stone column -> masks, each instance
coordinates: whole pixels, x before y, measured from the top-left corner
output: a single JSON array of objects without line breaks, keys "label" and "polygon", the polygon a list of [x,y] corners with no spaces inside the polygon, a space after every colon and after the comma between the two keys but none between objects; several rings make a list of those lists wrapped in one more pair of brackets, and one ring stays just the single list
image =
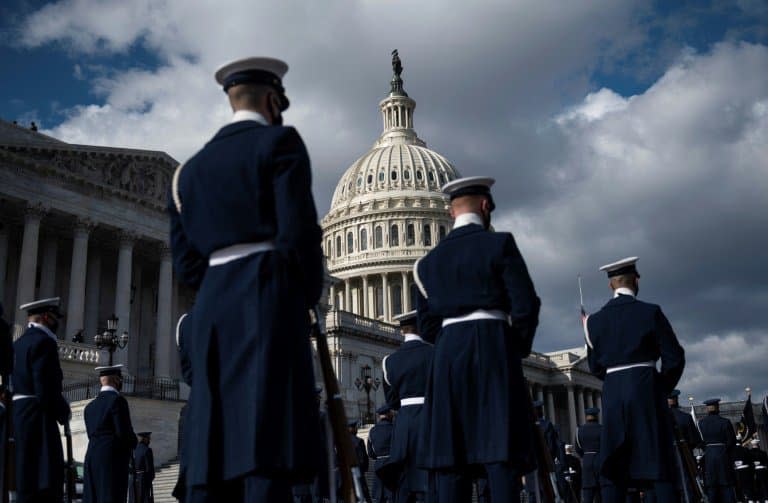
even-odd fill
[{"label": "stone column", "polygon": [[544,393],[543,386],[539,385],[535,385],[536,395],[536,400],[544,401]]},{"label": "stone column", "polygon": [[86,277],[86,296],[85,319],[85,342],[91,343],[99,328],[100,287],[101,279],[101,255],[100,250],[93,248],[89,250],[89,258]]},{"label": "stone column", "polygon": [[556,423],[556,414],[554,404],[554,394],[549,388],[546,393],[545,392],[546,396],[547,415],[551,422]]},{"label": "stone column", "polygon": [[163,243],[160,248],[160,263],[157,293],[157,322],[155,344],[155,367],[154,372],[155,376],[171,377],[172,359],[175,355],[172,350],[175,340],[172,330],[171,321],[173,276],[172,269],[171,249],[167,244]]},{"label": "stone column", "polygon": [[38,297],[42,298],[49,298],[55,296],[56,273],[57,269],[58,241],[57,236],[49,236],[44,239],[42,250],[41,265],[40,284]]},{"label": "stone column", "polygon": [[585,398],[585,404],[586,408],[592,408],[594,407],[593,398],[593,393],[590,389],[586,389],[584,390]]},{"label": "stone column", "polygon": [[402,284],[401,294],[402,298],[401,302],[403,313],[406,313],[411,310],[410,305],[410,290],[408,286],[408,272],[401,272]]},{"label": "stone column", "polygon": [[[0,221],[0,303],[4,303],[6,279],[8,256],[8,229]],[[6,305],[5,309],[12,314],[13,309],[9,309]]]},{"label": "stone column", "polygon": [[69,287],[66,327],[67,327],[66,339],[70,341],[74,334],[84,328],[86,273],[89,235],[94,226],[93,221],[78,218],[74,228],[72,258]]},{"label": "stone column", "polygon": [[[130,301],[131,293],[132,271],[132,254],[134,245],[139,236],[129,232],[120,232],[118,236],[119,240],[119,245],[117,274],[115,292],[115,305],[114,314],[119,318],[117,334],[118,336],[127,331],[130,335],[130,318],[131,306]],[[127,346],[124,350],[116,350],[114,359],[116,363],[121,363],[126,364],[128,360],[127,356],[129,349]]]},{"label": "stone column", "polygon": [[362,307],[363,305],[362,314],[365,317],[369,317],[369,313],[368,290],[368,279],[367,275],[363,275],[362,278]]},{"label": "stone column", "polygon": [[583,424],[585,421],[585,416],[584,412],[585,408],[584,403],[584,391],[580,389],[577,393],[577,397],[578,417],[579,424]]},{"label": "stone column", "polygon": [[575,438],[575,436],[577,429],[576,406],[574,392],[574,386],[571,384],[567,385],[568,407],[569,420],[570,432],[570,437],[572,443]]},{"label": "stone column", "polygon": [[25,210],[24,227],[18,277],[16,301],[15,332],[14,337],[19,336],[26,323],[26,313],[18,310],[18,306],[35,300],[35,288],[36,278],[39,234],[40,224],[46,210],[41,204],[27,206]]},{"label": "stone column", "polygon": [[338,308],[337,303],[335,287],[332,283],[329,288],[329,293],[328,302],[332,307],[337,308]]},{"label": "stone column", "polygon": [[352,312],[351,305],[351,290],[350,279],[345,279],[344,282],[344,310],[348,312]]},{"label": "stone column", "polygon": [[385,321],[389,321],[391,319],[389,307],[389,287],[388,282],[387,273],[381,273],[382,280],[383,312],[382,314]]}]

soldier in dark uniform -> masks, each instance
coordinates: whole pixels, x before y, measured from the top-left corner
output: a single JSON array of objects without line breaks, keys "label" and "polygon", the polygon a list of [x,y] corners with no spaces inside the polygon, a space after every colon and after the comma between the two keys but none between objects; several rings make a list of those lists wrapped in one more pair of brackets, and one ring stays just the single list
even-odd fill
[{"label": "soldier in dark uniform", "polygon": [[704,480],[709,503],[732,503],[736,501],[734,490],[735,476],[733,467],[732,454],[737,442],[733,426],[729,420],[719,415],[719,398],[706,400],[704,403],[707,407],[708,414],[699,421],[699,428],[705,448],[704,463]]},{"label": "soldier in dark uniform", "polygon": [[579,427],[576,436],[576,451],[581,458],[582,468],[582,503],[592,503],[596,501],[612,501],[613,486],[609,480],[601,476],[599,462],[600,444],[603,427],[598,421],[599,408],[589,408],[585,410],[586,422]]},{"label": "soldier in dark uniform", "polygon": [[564,501],[572,503],[577,503],[580,501],[582,489],[582,470],[580,460],[573,453],[573,446],[569,444],[565,444],[565,459],[563,471],[563,477],[565,481],[567,489],[564,494]]},{"label": "soldier in dark uniform", "polygon": [[[584,324],[590,369],[594,375],[604,381],[603,391],[604,421],[599,459],[602,473],[616,485],[616,499],[624,501],[627,488],[653,489],[659,502],[677,501],[674,485],[676,467],[673,446],[673,439],[666,402],[666,398],[678,382],[685,365],[684,353],[669,322],[658,305],[643,302],[636,299],[639,288],[639,275],[636,268],[637,257],[631,257],[599,268],[607,272],[614,297],[598,312],[584,318]],[[656,362],[661,358],[661,371],[656,371]]]},{"label": "soldier in dark uniform", "polygon": [[754,469],[751,460],[751,455],[746,447],[742,445],[742,439],[741,434],[736,433],[736,444],[731,452],[731,457],[736,477],[736,482],[737,494],[744,497],[738,499],[741,501],[754,501]]},{"label": "soldier in dark uniform", "polygon": [[431,490],[428,471],[419,468],[417,456],[420,440],[423,436],[424,397],[435,348],[418,336],[416,311],[412,311],[395,317],[400,325],[400,332],[404,339],[403,344],[393,353],[383,359],[382,364],[384,375],[384,389],[388,404],[398,412],[394,426],[389,460],[377,472],[396,493],[396,501],[407,503],[425,501]]},{"label": "soldier in dark uniform", "polygon": [[380,406],[376,411],[379,417],[378,423],[372,427],[368,434],[367,451],[369,459],[374,460],[374,470],[375,476],[372,489],[372,497],[375,503],[393,503],[393,498],[392,493],[385,485],[382,481],[379,475],[379,470],[389,459],[393,433],[392,410],[388,405]]},{"label": "soldier in dark uniform", "polygon": [[152,484],[155,478],[155,473],[153,451],[149,446],[151,441],[151,432],[141,432],[137,434],[139,442],[134,451],[134,461],[136,484],[136,490],[138,495],[134,501],[137,503],[154,503],[154,496]]},{"label": "soldier in dark uniform", "polygon": [[750,458],[754,468],[755,478],[754,500],[760,502],[768,502],[768,454],[759,448],[760,440],[756,438],[750,441]]},{"label": "soldier in dark uniform", "polygon": [[680,391],[676,389],[668,396],[667,402],[677,425],[692,455],[695,448],[702,447],[702,441],[701,436],[691,414],[683,410],[679,406],[679,399]]},{"label": "soldier in dark uniform", "polygon": [[[537,423],[542,430],[547,447],[555,467],[555,473],[558,484],[558,488],[560,495],[564,497],[567,490],[567,486],[564,477],[564,468],[565,456],[564,445],[561,441],[559,428],[546,417],[544,413],[544,402],[541,400],[535,400],[533,404],[537,419]],[[526,487],[528,494],[529,501],[533,502],[538,501],[536,478],[536,473],[531,473],[526,476]]]},{"label": "soldier in dark uniform", "polygon": [[491,213],[495,207],[490,191],[493,178],[471,177],[452,181],[442,188],[450,197],[454,228],[435,248],[414,264],[414,279],[420,290],[416,300],[420,335],[427,341],[436,341],[434,359],[425,397],[425,421],[422,456],[424,468],[438,471],[438,497],[440,502],[467,501],[471,495],[472,479],[486,472],[492,501],[512,501],[519,497],[521,476],[534,468],[532,426],[526,416],[518,412],[519,404],[527,400],[528,391],[522,371],[522,359],[530,354],[538,319],[540,303],[523,259],[511,233],[490,231]]},{"label": "soldier in dark uniform", "polygon": [[311,481],[317,472],[318,435],[306,424],[319,424],[309,335],[309,309],[318,302],[322,289],[323,273],[320,229],[312,195],[309,156],[296,129],[282,126],[282,113],[289,106],[281,81],[288,67],[284,62],[269,58],[251,58],[227,64],[216,73],[234,111],[233,120],[173,175],[169,208],[174,266],[180,280],[198,291],[186,332],[194,383],[191,387],[186,430],[191,441],[186,444],[188,501],[250,501],[291,502],[291,486]]},{"label": "soldier in dark uniform", "polygon": [[[8,387],[8,380],[13,368],[13,344],[10,326],[3,317],[3,306],[0,302],[0,495],[7,492],[6,486],[6,473],[5,469],[6,451],[6,443],[7,421],[11,420],[7,413],[5,401],[11,399]],[[3,226],[0,222],[0,230]]]},{"label": "soldier in dark uniform", "polygon": [[129,468],[130,459],[137,444],[137,439],[132,426],[128,402],[120,393],[122,386],[122,365],[97,367],[101,386],[99,395],[84,408],[84,420],[89,441],[84,463],[84,482],[83,503],[96,503],[121,502],[126,500],[128,490]]},{"label": "soldier in dark uniform", "polygon": [[[194,440],[188,437],[186,426],[188,405],[185,405],[182,410],[183,414],[180,418],[181,440],[179,448],[179,472],[176,484],[172,492],[172,496],[183,503],[186,501],[187,488],[186,483],[187,461],[187,449],[186,444]],[[185,313],[180,316],[176,326],[176,341],[179,353],[182,380],[191,388],[193,380],[191,364],[191,358],[189,354],[189,344],[185,336],[189,320],[189,314]]]},{"label": "soldier in dark uniform", "polygon": [[59,308],[60,299],[56,297],[22,305],[19,309],[27,312],[29,324],[22,336],[14,342],[15,363],[12,375],[12,383],[14,388],[13,405],[13,416],[15,436],[17,502],[59,502],[63,499],[64,459],[58,424],[65,424],[70,418],[70,407],[62,395],[63,374],[59,363],[56,332],[63,315]]},{"label": "soldier in dark uniform", "polygon": [[[369,460],[365,443],[361,438],[357,436],[358,430],[358,422],[355,420],[348,420],[347,426],[347,430],[351,437],[351,441],[357,458],[358,464],[362,474],[367,474],[369,467]],[[361,481],[363,485],[363,493],[367,495],[370,494],[365,477]],[[339,477],[337,488],[337,494],[341,494],[341,481]]]}]

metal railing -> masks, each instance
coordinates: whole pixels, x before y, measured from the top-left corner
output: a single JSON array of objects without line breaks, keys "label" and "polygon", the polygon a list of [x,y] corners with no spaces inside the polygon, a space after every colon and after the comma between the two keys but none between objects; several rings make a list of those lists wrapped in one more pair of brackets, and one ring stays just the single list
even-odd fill
[{"label": "metal railing", "polygon": [[[157,400],[180,401],[179,379],[153,377],[149,378],[138,378],[130,376],[124,376],[123,383],[122,394],[128,396],[153,399]],[[90,399],[98,395],[100,388],[99,383],[90,380],[67,384],[63,388],[63,394],[67,400],[71,402]]]}]

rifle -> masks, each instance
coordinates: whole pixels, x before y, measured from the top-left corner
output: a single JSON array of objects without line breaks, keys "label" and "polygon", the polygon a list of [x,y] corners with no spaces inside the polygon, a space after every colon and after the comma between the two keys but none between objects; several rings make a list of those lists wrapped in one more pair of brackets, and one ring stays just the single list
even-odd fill
[{"label": "rifle", "polygon": [[346,428],[346,414],[338,383],[332,365],[326,335],[320,325],[320,317],[318,308],[314,307],[310,313],[312,323],[310,336],[315,338],[319,363],[322,371],[324,384],[327,394],[327,409],[337,453],[342,486],[342,498],[345,503],[371,503],[370,496],[366,496],[363,491],[363,477],[354,448]]},{"label": "rifle", "polygon": [[536,476],[537,485],[541,493],[542,503],[563,503],[558,488],[554,462],[544,437],[544,432],[538,423],[529,387],[527,381],[524,382],[528,390],[526,393],[529,412],[529,417],[532,422],[534,430],[533,440],[537,465]]},{"label": "rifle", "polygon": [[67,458],[65,470],[66,492],[66,503],[74,503],[76,496],[76,485],[75,481],[76,477],[76,469],[74,465],[72,441],[72,437],[69,420],[67,420],[64,425],[64,432],[66,440]]},{"label": "rifle", "polygon": [[13,421],[13,403],[12,399],[13,389],[9,381],[9,376],[5,374],[2,378],[2,386],[8,386],[4,389],[0,389],[0,399],[5,408],[5,414],[4,421],[5,425],[3,438],[0,439],[4,448],[3,451],[3,473],[0,473],[0,488],[2,491],[2,495],[0,499],[1,503],[9,503],[10,499],[10,493],[15,490],[15,435]]},{"label": "rifle", "polygon": [[679,467],[684,499],[685,503],[697,503],[708,500],[699,479],[696,464],[685,439],[677,423],[671,410],[669,410],[669,415],[672,427],[676,459]]},{"label": "rifle", "polygon": [[582,317],[586,317],[586,312],[584,308],[583,296],[581,279],[581,275],[578,275],[578,282],[580,298],[580,310]]}]

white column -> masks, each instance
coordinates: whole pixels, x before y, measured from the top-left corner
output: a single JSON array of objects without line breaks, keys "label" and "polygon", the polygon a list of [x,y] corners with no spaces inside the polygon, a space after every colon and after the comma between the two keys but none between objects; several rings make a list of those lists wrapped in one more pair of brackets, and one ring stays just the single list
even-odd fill
[{"label": "white column", "polygon": [[[6,279],[8,256],[8,229],[0,221],[0,303],[4,302]],[[14,309],[8,309],[6,305],[8,312],[12,313]]]},{"label": "white column", "polygon": [[381,273],[382,281],[382,285],[383,307],[383,317],[385,321],[389,321],[391,319],[389,305],[389,287],[388,282],[387,273]]},{"label": "white column", "polygon": [[401,293],[402,299],[401,303],[402,307],[403,313],[410,311],[410,291],[408,283],[408,272],[401,272],[402,282],[402,289]]},{"label": "white column", "polygon": [[46,211],[42,205],[28,205],[25,211],[24,227],[17,285],[15,327],[15,338],[20,334],[26,324],[26,313],[18,310],[18,306],[35,300],[35,289],[37,266],[38,246],[40,223]]},{"label": "white column", "polygon": [[361,297],[362,303],[362,315],[365,317],[369,317],[369,313],[368,290],[368,279],[367,275],[362,275],[362,293]]},{"label": "white column", "polygon": [[55,297],[56,273],[57,269],[58,239],[56,236],[49,236],[43,240],[41,261],[40,284],[38,297],[43,298]]},{"label": "white column", "polygon": [[99,327],[100,288],[101,278],[101,253],[99,249],[91,248],[89,251],[86,285],[85,327],[85,342],[92,343],[93,338],[96,334]]},{"label": "white column", "polygon": [[543,386],[539,385],[535,385],[536,393],[536,399],[539,400],[543,402],[544,400],[544,395]]},{"label": "white column", "polygon": [[546,394],[547,415],[551,422],[556,423],[556,414],[554,405],[554,401],[553,392],[548,389],[545,394]]},{"label": "white column", "polygon": [[335,287],[332,283],[329,288],[329,291],[328,302],[331,306],[335,308],[338,307],[336,297]]},{"label": "white column", "polygon": [[569,420],[570,432],[570,438],[572,442],[575,438],[575,436],[577,429],[576,406],[574,392],[574,386],[569,384],[567,387],[568,405]]},{"label": "white column", "polygon": [[591,390],[587,389],[584,390],[585,396],[585,404],[586,408],[593,408],[594,406],[593,398],[593,394]]},{"label": "white column", "polygon": [[585,416],[584,412],[585,408],[584,403],[584,391],[580,389],[577,393],[577,404],[578,418],[579,424],[583,424],[585,421]]},{"label": "white column", "polygon": [[154,372],[155,376],[171,377],[174,337],[172,333],[171,321],[173,276],[172,269],[171,251],[169,245],[163,244],[160,249],[160,264],[158,280],[157,321],[155,344],[155,367]]},{"label": "white column", "polygon": [[344,282],[345,289],[344,290],[344,310],[348,312],[352,312],[351,305],[351,290],[350,279],[345,279]]},{"label": "white column", "polygon": [[[131,306],[130,302],[131,292],[132,270],[132,254],[137,235],[126,232],[119,233],[119,244],[117,274],[115,292],[115,305],[114,314],[119,318],[117,336],[121,335],[126,330],[130,335],[130,318]],[[130,348],[130,342],[129,347],[115,352],[115,362],[126,364],[128,360],[127,354]]]},{"label": "white column", "polygon": [[66,325],[67,329],[66,339],[70,341],[73,335],[84,328],[86,273],[89,235],[94,225],[89,219],[78,219],[74,227],[73,240],[72,261],[71,265]]}]

